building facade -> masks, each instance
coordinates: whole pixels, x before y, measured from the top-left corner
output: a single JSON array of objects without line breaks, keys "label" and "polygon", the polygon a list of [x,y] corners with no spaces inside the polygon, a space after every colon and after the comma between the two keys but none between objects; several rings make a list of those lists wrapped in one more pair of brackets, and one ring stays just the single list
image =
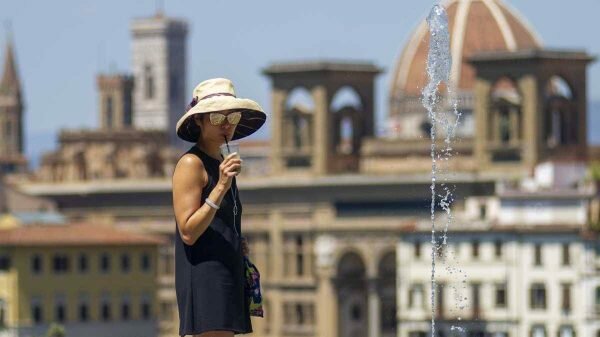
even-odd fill
[{"label": "building facade", "polygon": [[86,224],[57,224],[53,225],[24,225],[0,230],[0,335],[8,337],[44,336],[51,322],[63,325],[67,335],[104,336],[151,336],[157,334],[157,286],[156,281],[157,247],[165,243],[159,238],[116,230],[111,227]]}]

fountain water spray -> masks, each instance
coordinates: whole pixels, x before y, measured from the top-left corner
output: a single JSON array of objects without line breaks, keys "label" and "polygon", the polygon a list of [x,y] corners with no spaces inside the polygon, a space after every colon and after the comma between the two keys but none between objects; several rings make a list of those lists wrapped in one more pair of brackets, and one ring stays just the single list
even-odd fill
[{"label": "fountain water spray", "polygon": [[[428,85],[422,90],[422,104],[426,108],[431,125],[430,133],[431,141],[432,174],[431,191],[431,259],[432,263],[431,274],[431,336],[435,337],[435,298],[436,293],[435,266],[436,252],[441,251],[446,243],[448,226],[452,219],[450,211],[450,205],[452,201],[452,192],[442,183],[446,195],[440,195],[440,207],[449,215],[443,232],[443,241],[438,244],[435,236],[436,232],[435,225],[436,185],[437,161],[442,155],[436,154],[436,126],[441,120],[438,115],[440,108],[446,108],[443,103],[450,102],[456,117],[454,123],[444,123],[446,127],[446,148],[441,151],[445,161],[451,154],[450,140],[453,136],[460,116],[457,109],[457,103],[450,88],[450,79],[452,64],[448,18],[447,14],[443,6],[435,4],[427,17],[430,35],[427,63]],[[445,83],[448,89],[446,102],[441,102],[440,97],[437,92],[440,83]],[[461,328],[453,326],[453,330]]]}]

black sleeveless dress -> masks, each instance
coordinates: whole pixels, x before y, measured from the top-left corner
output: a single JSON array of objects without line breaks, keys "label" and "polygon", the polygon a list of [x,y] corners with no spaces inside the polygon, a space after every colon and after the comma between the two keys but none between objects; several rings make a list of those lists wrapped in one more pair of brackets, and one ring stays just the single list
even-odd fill
[{"label": "black sleeveless dress", "polygon": [[[236,232],[241,235],[241,219],[242,209],[234,176],[231,188],[224,197],[210,225],[191,247],[184,243],[177,227],[175,231],[175,283],[180,322],[179,336],[192,335],[214,330],[229,330],[236,334],[252,332],[248,303],[244,291],[245,278],[240,236]],[[202,193],[202,205],[219,180],[219,169],[220,161],[208,155],[194,145],[187,153],[197,155],[203,162],[208,175],[208,182]],[[238,208],[238,214],[235,220],[236,227],[234,230],[233,195],[232,190],[235,191]]]}]

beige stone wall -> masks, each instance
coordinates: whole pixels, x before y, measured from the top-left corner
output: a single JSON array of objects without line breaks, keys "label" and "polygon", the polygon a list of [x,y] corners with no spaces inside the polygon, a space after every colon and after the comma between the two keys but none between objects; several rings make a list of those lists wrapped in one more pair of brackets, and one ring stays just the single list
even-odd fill
[{"label": "beige stone wall", "polygon": [[44,155],[40,168],[36,175],[38,180],[48,182],[67,182],[96,180],[162,178],[171,176],[179,155],[178,151],[165,145],[166,140],[162,132],[130,130],[118,131],[89,131],[64,131],[61,135],[61,143],[58,150]]}]

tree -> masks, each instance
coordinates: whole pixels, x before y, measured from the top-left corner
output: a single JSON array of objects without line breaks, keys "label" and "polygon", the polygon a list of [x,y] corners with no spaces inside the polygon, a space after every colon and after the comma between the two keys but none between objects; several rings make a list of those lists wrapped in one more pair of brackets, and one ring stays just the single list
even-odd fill
[{"label": "tree", "polygon": [[55,323],[52,323],[48,329],[46,333],[46,337],[65,337],[65,330],[63,326],[59,324]]}]

